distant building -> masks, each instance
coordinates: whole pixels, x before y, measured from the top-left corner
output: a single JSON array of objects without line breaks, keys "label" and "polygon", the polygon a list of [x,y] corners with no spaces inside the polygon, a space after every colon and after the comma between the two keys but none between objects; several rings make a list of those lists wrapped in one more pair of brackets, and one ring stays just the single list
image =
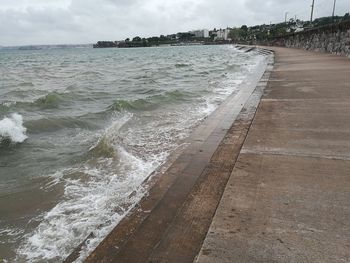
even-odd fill
[{"label": "distant building", "polygon": [[225,29],[215,29],[211,31],[209,31],[209,35],[212,39],[217,40],[226,40],[224,41],[230,40],[229,35],[229,34],[231,30],[232,29],[227,28]]},{"label": "distant building", "polygon": [[165,36],[169,39],[174,40],[178,39],[178,38],[177,34],[172,34]]},{"label": "distant building", "polygon": [[215,39],[216,40],[228,40],[229,36],[228,38],[230,30],[231,29],[227,28],[225,29],[221,29],[217,30],[215,36],[216,34]]},{"label": "distant building", "polygon": [[210,31],[209,32],[209,37],[213,38],[214,39],[217,35],[217,30],[215,29]]},{"label": "distant building", "polygon": [[205,29],[201,29],[203,30],[198,30],[190,31],[189,33],[193,34],[195,37],[202,38],[209,38],[209,30]]}]

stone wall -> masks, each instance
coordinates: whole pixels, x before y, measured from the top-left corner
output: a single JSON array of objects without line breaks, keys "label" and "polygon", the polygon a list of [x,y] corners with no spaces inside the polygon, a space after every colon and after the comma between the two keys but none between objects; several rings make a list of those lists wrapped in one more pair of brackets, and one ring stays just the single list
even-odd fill
[{"label": "stone wall", "polygon": [[270,45],[300,48],[308,50],[312,50],[322,52],[328,52],[333,54],[344,55],[350,57],[350,21],[346,21],[341,23],[312,29],[301,32],[290,34],[276,38],[268,42],[269,46]]}]

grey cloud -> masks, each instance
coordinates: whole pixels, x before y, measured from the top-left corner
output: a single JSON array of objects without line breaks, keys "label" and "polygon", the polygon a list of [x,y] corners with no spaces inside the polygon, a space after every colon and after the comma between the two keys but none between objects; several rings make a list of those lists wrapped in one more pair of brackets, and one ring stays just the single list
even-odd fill
[{"label": "grey cloud", "polygon": [[[288,18],[297,16],[300,19],[306,20],[310,18],[312,0],[295,0],[291,1],[279,0],[246,0],[245,5],[246,9],[251,10],[254,15],[254,19],[261,22],[265,21],[266,23],[270,21],[275,22],[280,22],[284,20],[285,13],[288,12]],[[326,16],[330,16],[332,12],[333,0],[315,0],[314,17]],[[343,15],[350,10],[350,0],[337,0],[337,15]]]},{"label": "grey cloud", "polygon": [[[33,1],[27,0],[0,0],[0,45],[39,44],[66,43],[92,43],[98,40],[116,40],[137,35],[146,36],[174,33],[194,29],[233,26],[239,26],[243,24],[252,25],[262,23],[277,22],[284,21],[284,12],[289,12],[289,16],[297,15],[301,18],[309,18],[311,0],[296,0],[292,1],[278,0],[138,0],[40,0]],[[315,16],[331,15],[331,0],[315,0],[316,4],[315,11]],[[337,13],[342,15],[350,10],[350,0],[337,0]]]},{"label": "grey cloud", "polygon": [[[68,10],[62,9],[40,9],[26,8],[28,9],[16,11],[14,10],[0,11],[0,27],[1,37],[0,39],[3,45],[10,44],[10,45],[21,44],[40,43],[41,38],[43,43],[55,43],[54,39],[59,35],[64,38],[64,35],[72,35],[82,30],[82,28],[78,21],[74,21],[74,18]],[[68,37],[65,41],[69,41]]]}]

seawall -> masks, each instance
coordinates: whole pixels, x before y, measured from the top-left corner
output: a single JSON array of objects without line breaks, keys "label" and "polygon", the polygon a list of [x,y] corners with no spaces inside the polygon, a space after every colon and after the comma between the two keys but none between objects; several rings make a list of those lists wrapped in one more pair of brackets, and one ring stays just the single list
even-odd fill
[{"label": "seawall", "polygon": [[350,57],[350,21],[346,21],[339,23],[330,25],[317,28],[310,29],[300,32],[288,34],[280,37],[275,38],[261,44],[272,46],[276,46],[294,48],[298,48],[315,51],[332,53],[333,54],[346,56]]}]

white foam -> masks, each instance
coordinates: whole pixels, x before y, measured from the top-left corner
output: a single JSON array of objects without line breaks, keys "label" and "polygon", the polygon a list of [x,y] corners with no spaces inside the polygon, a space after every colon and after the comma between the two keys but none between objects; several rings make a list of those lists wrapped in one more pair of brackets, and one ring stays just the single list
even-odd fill
[{"label": "white foam", "polygon": [[11,141],[12,142],[17,143],[21,143],[28,138],[26,135],[26,129],[23,125],[23,117],[19,114],[15,113],[10,116],[11,117],[6,117],[0,121],[0,141],[2,139],[1,138],[10,139]]},{"label": "white foam", "polygon": [[94,237],[89,240],[89,245],[84,249],[78,262],[83,260],[87,255],[113,228],[121,219],[140,199],[146,193],[141,186],[143,181],[159,164],[157,160],[145,162],[125,150],[119,143],[118,130],[129,120],[130,116],[126,116],[115,120],[112,124],[101,136],[107,139],[109,144],[114,148],[117,158],[101,158],[89,160],[82,164],[53,174],[53,184],[57,184],[58,180],[65,185],[63,200],[48,212],[43,215],[41,222],[34,232],[29,234],[17,251],[18,255],[17,260],[27,262],[50,261],[54,262],[62,260],[93,231]]}]

